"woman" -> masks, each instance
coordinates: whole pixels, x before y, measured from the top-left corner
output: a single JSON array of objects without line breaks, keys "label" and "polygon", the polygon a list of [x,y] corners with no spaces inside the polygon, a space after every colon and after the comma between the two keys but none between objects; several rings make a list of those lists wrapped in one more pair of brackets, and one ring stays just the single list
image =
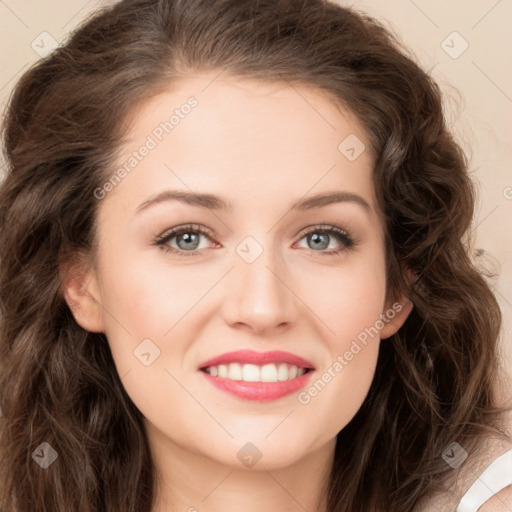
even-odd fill
[{"label": "woman", "polygon": [[90,19],[60,48],[21,77],[10,104],[3,134],[9,169],[0,191],[1,421],[0,508],[11,511],[110,511],[225,510],[412,511],[439,500],[443,510],[454,510],[461,496],[451,492],[491,439],[511,443],[494,389],[498,366],[495,351],[501,320],[499,308],[486,282],[472,264],[463,240],[472,219],[474,196],[465,156],[444,125],[439,89],[379,23],[352,10],[324,1],[126,0]]}]

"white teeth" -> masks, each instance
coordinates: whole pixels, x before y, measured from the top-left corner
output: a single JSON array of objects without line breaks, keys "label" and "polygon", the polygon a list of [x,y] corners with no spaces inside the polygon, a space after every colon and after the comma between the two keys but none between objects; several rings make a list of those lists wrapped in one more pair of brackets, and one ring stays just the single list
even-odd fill
[{"label": "white teeth", "polygon": [[228,367],[228,375],[231,380],[242,380],[242,365],[239,363],[230,363]]},{"label": "white teeth", "polygon": [[277,376],[279,381],[283,381],[288,380],[288,368],[286,364],[285,363],[281,363],[278,368],[278,372]]},{"label": "white teeth", "polygon": [[306,373],[306,369],[284,363],[277,364],[271,363],[260,366],[253,364],[230,363],[229,365],[222,364],[217,366],[213,366],[206,368],[206,372],[214,377],[225,378],[232,380],[251,382],[273,382],[290,380],[301,376]]},{"label": "white teeth", "polygon": [[277,369],[275,364],[266,364],[261,367],[261,373],[260,377],[262,382],[276,382],[277,380]]},{"label": "white teeth", "polygon": [[[242,372],[243,380],[247,382],[256,382],[260,381],[260,369],[257,365],[249,364],[245,364],[244,363]],[[231,374],[229,374],[229,378],[231,378]]]}]

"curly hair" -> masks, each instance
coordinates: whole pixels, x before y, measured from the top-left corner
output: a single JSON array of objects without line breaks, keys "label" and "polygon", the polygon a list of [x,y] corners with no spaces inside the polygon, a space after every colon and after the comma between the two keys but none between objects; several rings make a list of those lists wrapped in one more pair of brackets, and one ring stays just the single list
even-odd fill
[{"label": "curly hair", "polygon": [[[93,191],[110,176],[129,124],[125,121],[134,107],[194,71],[217,70],[236,76],[310,86],[325,92],[333,102],[353,112],[366,131],[374,161],[374,187],[385,225],[388,298],[405,294],[415,306],[401,329],[380,347],[376,373],[368,395],[352,421],[338,434],[334,462],[328,485],[329,512],[410,512],[423,496],[443,488],[452,471],[440,454],[454,440],[474,454],[484,435],[507,436],[493,388],[499,367],[496,350],[501,324],[501,312],[488,283],[469,257],[468,238],[474,211],[475,191],[468,170],[468,159],[445,125],[440,88],[404,48],[392,32],[370,16],[327,0],[125,0],[100,10],[82,24],[64,44],[23,74],[8,104],[2,135],[8,169],[0,190],[0,460],[0,509],[11,512],[149,512],[154,504],[155,472],[141,415],[124,390],[104,334],[87,332],[77,324],[64,298],[59,264],[65,256],[89,254],[94,249],[98,203]],[[59,462],[40,472],[31,454],[44,441],[61,453]],[[417,278],[412,284],[403,269],[410,269]]]}]

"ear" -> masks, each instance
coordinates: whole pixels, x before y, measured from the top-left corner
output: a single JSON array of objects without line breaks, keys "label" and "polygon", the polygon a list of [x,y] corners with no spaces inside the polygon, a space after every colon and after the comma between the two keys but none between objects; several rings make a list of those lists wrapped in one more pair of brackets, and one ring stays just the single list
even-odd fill
[{"label": "ear", "polygon": [[81,254],[75,253],[59,257],[59,273],[61,281],[61,291],[65,300],[69,307],[77,323],[86,330],[92,332],[104,332],[103,309],[101,305],[99,287],[95,271],[87,256]]},{"label": "ear", "polygon": [[384,326],[380,331],[380,338],[384,339],[388,338],[397,332],[402,327],[413,308],[412,302],[406,297],[402,295],[399,299],[388,305],[388,306],[383,313],[382,317],[383,317]]},{"label": "ear", "polygon": [[[413,305],[409,298],[402,294],[397,298],[388,302],[382,316],[383,316],[384,327],[380,331],[380,338],[384,339],[388,338],[397,332],[405,322],[413,308]],[[405,270],[410,282],[414,282],[418,276],[411,271],[412,270],[406,269]]]}]

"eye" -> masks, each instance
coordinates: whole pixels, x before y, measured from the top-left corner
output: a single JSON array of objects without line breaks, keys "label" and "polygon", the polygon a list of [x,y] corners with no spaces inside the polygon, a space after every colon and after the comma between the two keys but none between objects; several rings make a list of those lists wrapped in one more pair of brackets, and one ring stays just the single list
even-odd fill
[{"label": "eye", "polygon": [[[213,232],[197,224],[189,224],[175,227],[160,236],[154,241],[154,245],[160,247],[167,252],[173,253],[178,256],[192,256],[199,255],[209,244],[201,246],[201,236],[211,241],[215,240]],[[357,243],[348,232],[336,226],[323,224],[313,226],[301,234],[300,240],[305,238],[308,245],[306,248],[325,256],[336,255],[341,253],[354,247]],[[337,240],[341,246],[336,247],[329,251],[324,250],[329,248],[332,240]]]},{"label": "eye", "polygon": [[[190,225],[178,226],[165,233],[165,234],[157,238],[157,240],[153,243],[166,251],[181,256],[187,256],[199,254],[204,247],[200,247],[201,236],[211,240],[213,239],[213,233],[200,225],[188,224]],[[172,247],[171,242],[174,238],[177,247]]]},{"label": "eye", "polygon": [[[327,255],[335,255],[352,248],[357,244],[348,232],[336,226],[328,225],[316,225],[304,232],[301,239],[306,238],[307,248],[311,249],[316,252]],[[329,246],[332,239],[336,239],[341,246],[330,251],[325,251]]]}]

